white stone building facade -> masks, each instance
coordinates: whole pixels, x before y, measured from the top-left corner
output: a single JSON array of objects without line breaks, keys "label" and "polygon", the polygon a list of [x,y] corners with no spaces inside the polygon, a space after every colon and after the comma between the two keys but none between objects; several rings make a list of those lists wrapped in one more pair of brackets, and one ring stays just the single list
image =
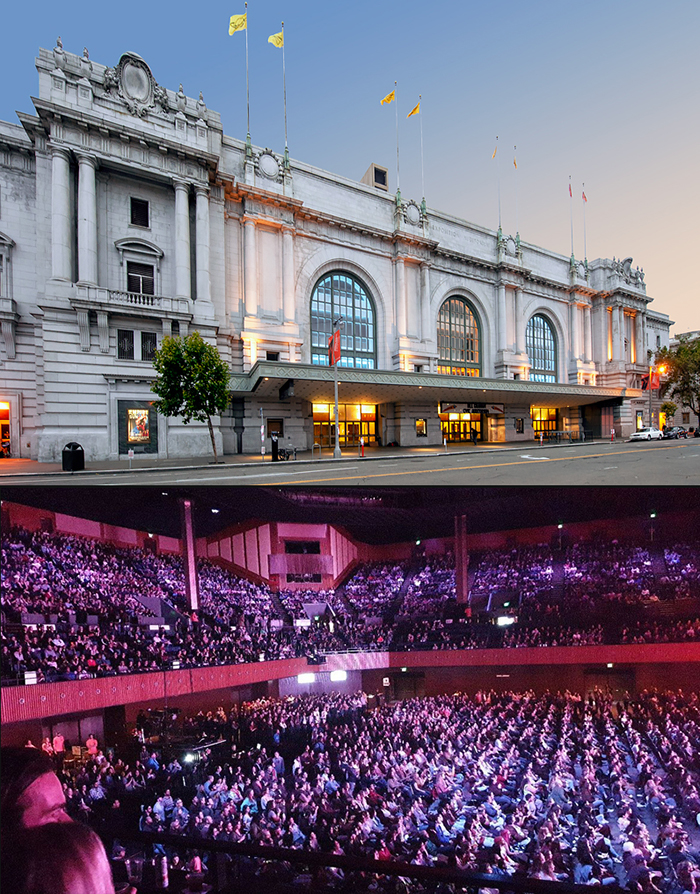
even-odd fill
[{"label": "white stone building facade", "polygon": [[435,445],[474,438],[485,441],[607,434],[612,426],[621,437],[647,420],[648,396],[639,389],[649,353],[668,343],[670,319],[650,310],[643,274],[630,259],[585,261],[568,258],[392,195],[369,182],[350,181],[223,134],[219,115],[198,100],[159,86],[144,59],[128,52],[111,68],[58,47],[38,56],[39,89],[32,114],[19,113],[19,124],[0,123],[0,404],[4,438],[12,455],[55,461],[68,441],[80,442],[89,460],[145,453],[173,457],[209,452],[207,428],[161,417],[151,408],[152,356],[164,336],[198,330],[230,364],[232,405],[215,426],[223,452],[259,453],[273,432],[295,447],[331,446],[333,437],[333,371],[327,367],[327,340],[336,316],[343,314],[340,389],[341,444]]}]

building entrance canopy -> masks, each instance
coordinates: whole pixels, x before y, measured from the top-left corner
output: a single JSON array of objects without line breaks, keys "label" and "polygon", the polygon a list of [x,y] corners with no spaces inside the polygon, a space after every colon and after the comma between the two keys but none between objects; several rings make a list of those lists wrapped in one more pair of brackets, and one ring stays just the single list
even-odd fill
[{"label": "building entrance canopy", "polygon": [[[574,407],[610,402],[642,396],[642,392],[637,390],[558,383],[544,383],[520,380],[491,379],[389,370],[365,370],[339,367],[338,374],[343,403],[372,404],[434,401],[445,406],[451,402],[475,404],[494,405],[494,413],[499,413],[498,405],[527,404],[557,408]],[[246,374],[232,375],[230,387],[233,397],[251,397],[276,400],[280,397],[280,390],[292,380],[293,396],[313,402],[332,402],[334,398],[333,368],[313,365],[260,361]]]}]

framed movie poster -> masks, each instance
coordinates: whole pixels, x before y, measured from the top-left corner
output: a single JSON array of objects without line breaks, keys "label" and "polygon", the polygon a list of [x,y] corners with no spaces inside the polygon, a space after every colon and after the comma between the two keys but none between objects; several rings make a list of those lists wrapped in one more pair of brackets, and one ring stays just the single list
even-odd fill
[{"label": "framed movie poster", "polygon": [[135,454],[158,454],[158,434],[157,415],[150,401],[130,400],[118,400],[119,455],[126,456],[132,449]]},{"label": "framed movie poster", "polygon": [[129,444],[142,444],[150,442],[149,409],[142,409],[128,408],[127,413],[127,440]]}]

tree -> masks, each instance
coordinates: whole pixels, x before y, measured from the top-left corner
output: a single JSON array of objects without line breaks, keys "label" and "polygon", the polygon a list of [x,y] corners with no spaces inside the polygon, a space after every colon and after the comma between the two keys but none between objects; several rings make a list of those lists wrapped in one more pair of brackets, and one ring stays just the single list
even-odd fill
[{"label": "tree", "polygon": [[655,357],[655,364],[666,380],[661,385],[660,395],[664,396],[668,393],[670,397],[678,400],[681,406],[690,408],[696,415],[700,415],[700,338],[691,339],[687,338],[680,338],[677,346],[659,349]]},{"label": "tree", "polygon": [[668,423],[672,421],[677,411],[678,407],[673,401],[667,401],[662,404],[660,408],[660,412],[664,414]]},{"label": "tree", "polygon": [[153,402],[156,410],[166,416],[181,416],[185,425],[193,419],[200,422],[207,422],[215,459],[218,460],[214,431],[211,418],[225,411],[229,402],[229,368],[221,358],[216,348],[206,343],[196,330],[184,338],[164,337],[161,347],[156,353],[153,363],[158,376],[150,388],[160,399]]}]

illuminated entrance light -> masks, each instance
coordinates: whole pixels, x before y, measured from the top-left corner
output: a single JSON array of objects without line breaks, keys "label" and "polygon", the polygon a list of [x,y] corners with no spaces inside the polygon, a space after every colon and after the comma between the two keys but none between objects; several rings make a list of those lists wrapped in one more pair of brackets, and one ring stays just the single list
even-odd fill
[{"label": "illuminated entrance light", "polygon": [[340,669],[336,670],[330,672],[330,678],[331,682],[342,682],[347,680],[347,671]]}]

